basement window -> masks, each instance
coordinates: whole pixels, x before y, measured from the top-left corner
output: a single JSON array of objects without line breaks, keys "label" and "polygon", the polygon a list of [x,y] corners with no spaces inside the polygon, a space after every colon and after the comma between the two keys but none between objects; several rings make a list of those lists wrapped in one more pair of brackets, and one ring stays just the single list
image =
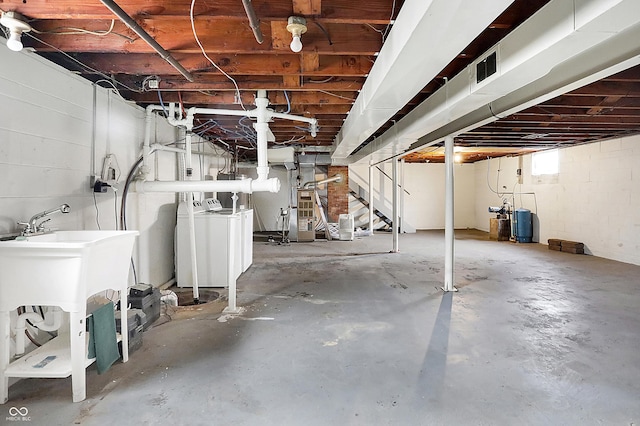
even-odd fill
[{"label": "basement window", "polygon": [[541,152],[537,152],[532,154],[532,176],[553,175],[557,175],[559,170],[559,162],[558,149],[553,149],[555,150],[550,150]]}]

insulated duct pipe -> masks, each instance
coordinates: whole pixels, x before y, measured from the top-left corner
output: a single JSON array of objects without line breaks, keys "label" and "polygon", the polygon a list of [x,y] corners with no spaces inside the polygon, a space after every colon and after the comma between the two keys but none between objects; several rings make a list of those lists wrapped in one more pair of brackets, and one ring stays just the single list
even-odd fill
[{"label": "insulated duct pipe", "polygon": [[256,15],[255,11],[251,2],[251,0],[242,0],[245,11],[249,20],[250,26],[258,43],[261,44],[263,43],[263,35],[260,28],[260,22]]},{"label": "insulated duct pipe", "polygon": [[312,189],[324,184],[334,182],[341,182],[342,180],[342,176],[341,174],[337,174],[332,177],[325,179],[317,181],[306,182],[303,186],[303,189]]},{"label": "insulated duct pipe", "polygon": [[158,43],[130,16],[112,0],[100,0],[103,4],[134,32],[146,42],[165,60],[183,75],[188,81],[193,82],[194,80],[193,76],[167,51]]}]

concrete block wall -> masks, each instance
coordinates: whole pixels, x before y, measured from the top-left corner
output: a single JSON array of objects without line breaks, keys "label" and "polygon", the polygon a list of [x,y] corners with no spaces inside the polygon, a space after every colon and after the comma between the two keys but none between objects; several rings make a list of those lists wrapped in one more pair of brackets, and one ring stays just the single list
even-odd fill
[{"label": "concrete block wall", "polygon": [[[20,232],[16,221],[25,221],[38,212],[66,203],[71,206],[71,214],[51,216],[50,227],[61,229],[116,229],[120,207],[120,192],[94,193],[89,187],[90,175],[100,174],[104,157],[108,154],[115,155],[120,189],[130,168],[140,155],[144,128],[144,109],[123,100],[111,90],[99,87],[27,51],[11,52],[0,42],[0,118],[0,236]],[[158,285],[173,277],[173,237],[175,224],[176,194],[130,194],[128,199],[127,220],[129,229],[137,229],[141,233],[134,253],[139,281]],[[152,159],[150,179],[173,180],[177,177],[175,154],[160,153]],[[152,127],[152,142],[165,143],[175,142],[179,138],[174,128],[160,118],[155,118]],[[208,170],[208,163],[216,160],[207,158],[204,164]]]},{"label": "concrete block wall", "polygon": [[[550,237],[584,242],[586,253],[633,264],[640,264],[640,135],[559,150],[559,172],[556,179],[539,179],[531,176],[531,155],[522,156],[522,161],[514,157],[475,163],[476,171],[476,228],[488,231],[490,214],[486,211],[489,205],[499,205],[501,198],[488,188],[487,182],[505,192],[515,192],[515,206],[529,209],[537,215],[534,224],[534,240],[545,244]],[[523,185],[517,183],[516,171],[521,162],[523,169]],[[496,178],[500,167],[500,180]]]}]

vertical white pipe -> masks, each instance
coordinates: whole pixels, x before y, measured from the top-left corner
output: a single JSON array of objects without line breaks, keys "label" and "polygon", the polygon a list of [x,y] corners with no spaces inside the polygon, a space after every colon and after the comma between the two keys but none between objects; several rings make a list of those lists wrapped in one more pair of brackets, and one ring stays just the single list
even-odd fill
[{"label": "vertical white pipe", "polygon": [[258,180],[266,180],[268,176],[269,170],[267,160],[267,151],[268,145],[267,140],[269,128],[268,126],[269,114],[267,110],[267,107],[269,103],[265,90],[259,90],[256,98],[257,122],[253,125],[257,133],[257,156],[258,163],[257,170]]},{"label": "vertical white pipe", "polygon": [[370,163],[369,170],[369,183],[368,187],[369,195],[368,193],[369,213],[369,232],[373,237],[374,223],[374,165]]},{"label": "vertical white pipe", "polygon": [[162,107],[157,105],[150,105],[146,107],[145,114],[145,124],[143,146],[143,164],[141,170],[145,178],[149,171],[148,158],[150,154],[151,125],[153,120],[153,112],[158,110],[162,110]]},{"label": "vertical white pipe", "polygon": [[454,286],[454,140],[452,136],[445,137],[445,184],[446,186],[445,191],[446,195],[445,202],[445,262],[444,291],[455,291]]},{"label": "vertical white pipe", "polygon": [[[194,304],[199,304],[199,287],[198,278],[197,257],[194,210],[193,205],[193,192],[187,192],[187,206],[189,230],[189,238],[192,276],[193,294]],[[192,167],[191,148],[192,136],[191,127],[188,125],[185,140],[185,144],[186,152],[185,156],[187,176],[187,180],[191,180],[192,174]]]},{"label": "vertical white pipe", "polygon": [[399,204],[400,226],[400,231],[406,232],[405,224],[404,203],[405,190],[404,189],[404,168],[405,162],[404,158],[400,159],[399,170]]},{"label": "vertical white pipe", "polygon": [[237,226],[240,221],[236,221],[234,216],[229,217],[230,236],[227,240],[228,246],[228,263],[227,267],[228,299],[228,305],[224,312],[233,313],[238,313],[236,296],[237,290],[236,292],[235,259],[235,240],[240,234],[239,230]]},{"label": "vertical white pipe", "polygon": [[397,253],[399,250],[399,214],[398,203],[399,199],[398,188],[398,160],[394,157],[392,160],[392,177],[393,189],[392,194],[393,212],[392,216],[393,216],[392,230],[393,238],[393,248],[392,252]]},{"label": "vertical white pipe", "polygon": [[195,223],[192,192],[187,192],[187,207],[189,231],[190,254],[191,260],[192,281],[193,289],[193,298],[195,304],[199,303],[199,296],[197,258],[196,260],[197,253],[196,246]]}]

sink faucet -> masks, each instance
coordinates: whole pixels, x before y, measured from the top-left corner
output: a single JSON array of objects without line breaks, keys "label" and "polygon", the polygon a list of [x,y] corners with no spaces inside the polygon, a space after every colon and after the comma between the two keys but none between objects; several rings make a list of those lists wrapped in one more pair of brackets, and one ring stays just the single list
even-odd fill
[{"label": "sink faucet", "polygon": [[19,222],[20,225],[26,225],[22,232],[23,236],[33,235],[34,234],[44,232],[44,228],[43,224],[51,219],[45,220],[39,224],[37,224],[37,221],[45,217],[58,212],[65,213],[70,213],[70,206],[65,203],[58,207],[38,213],[31,217],[28,223]]}]

